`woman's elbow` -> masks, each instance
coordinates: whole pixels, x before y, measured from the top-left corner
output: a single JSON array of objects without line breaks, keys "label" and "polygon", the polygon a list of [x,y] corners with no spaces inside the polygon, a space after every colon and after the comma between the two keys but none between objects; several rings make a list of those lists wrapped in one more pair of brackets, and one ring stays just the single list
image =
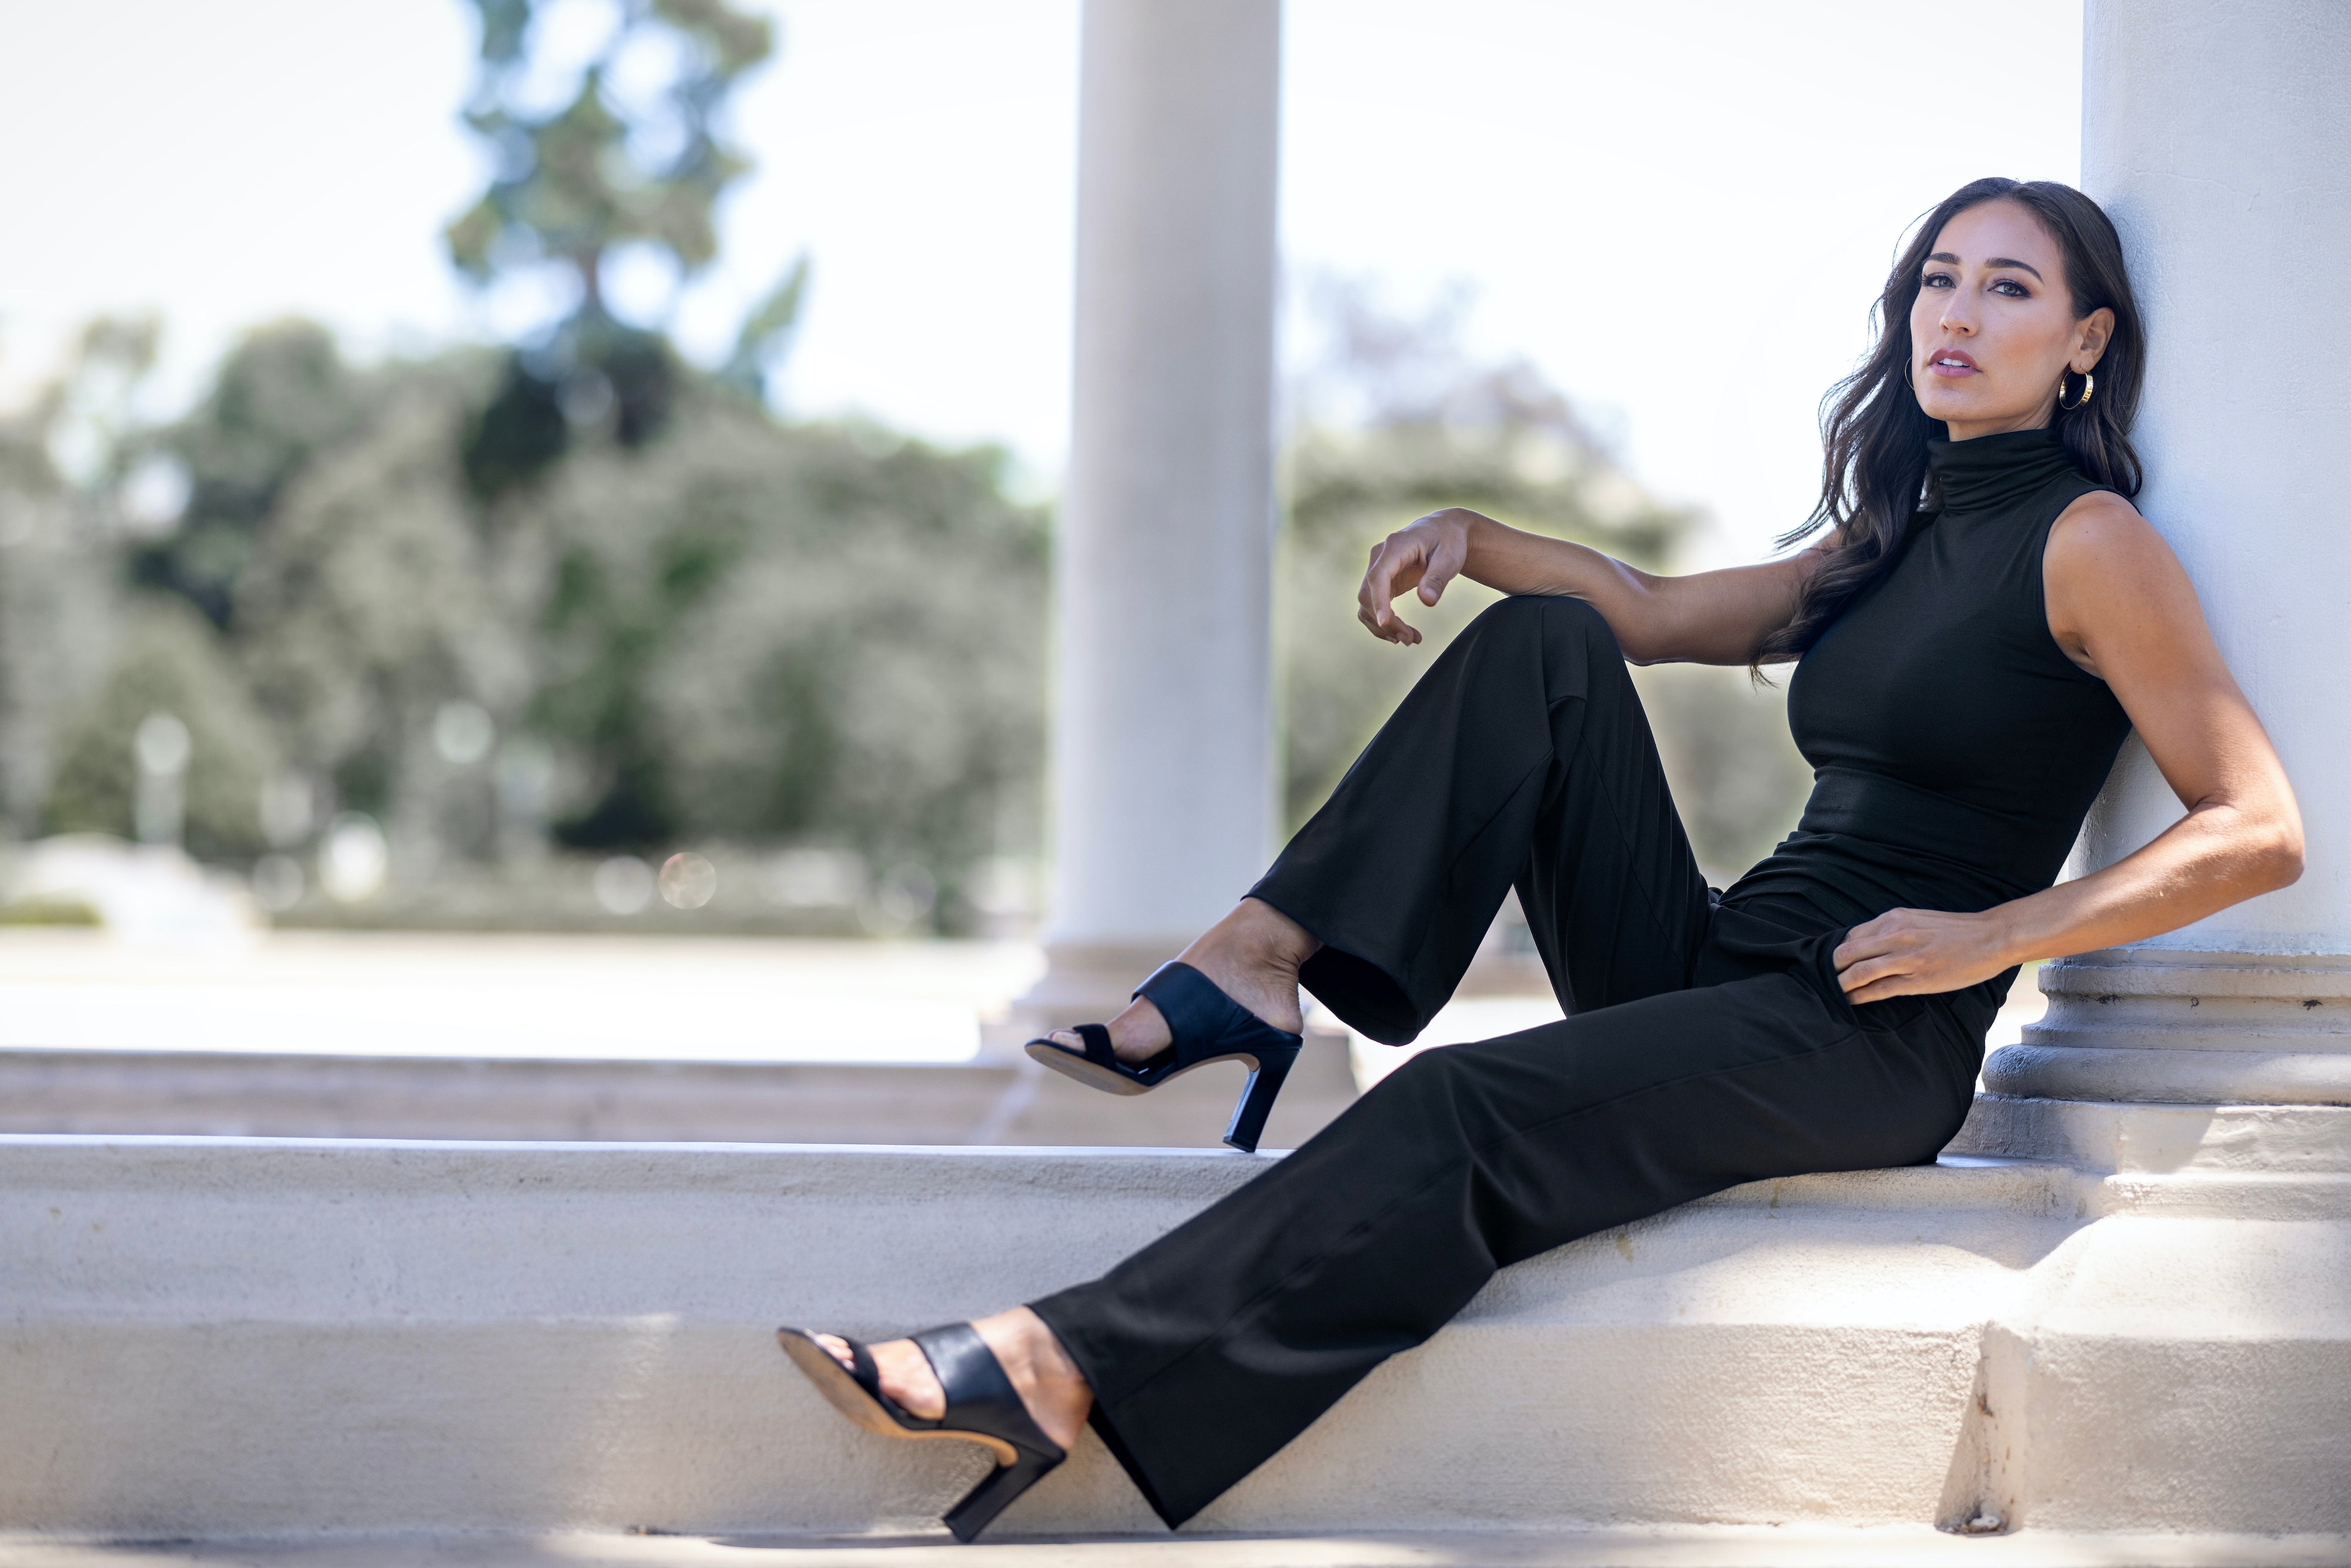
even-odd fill
[{"label": "woman's elbow", "polygon": [[[2299,814],[2290,801],[2281,804],[2243,803],[2213,809],[2213,815],[2206,819],[2214,836],[2208,841],[2207,863],[2231,904],[2283,889],[2297,883],[2304,870],[2304,837]],[[2190,812],[2191,819],[2205,808]]]},{"label": "woman's elbow", "polygon": [[2271,851],[2269,861],[2273,878],[2273,886],[2278,890],[2292,885],[2302,876],[2305,865],[2303,839],[2299,825],[2295,824],[2283,833]]},{"label": "woman's elbow", "polygon": [[2289,809],[2275,815],[2262,824],[2254,845],[2254,875],[2261,892],[2277,891],[2298,882],[2304,869],[2304,834],[2298,813]]}]

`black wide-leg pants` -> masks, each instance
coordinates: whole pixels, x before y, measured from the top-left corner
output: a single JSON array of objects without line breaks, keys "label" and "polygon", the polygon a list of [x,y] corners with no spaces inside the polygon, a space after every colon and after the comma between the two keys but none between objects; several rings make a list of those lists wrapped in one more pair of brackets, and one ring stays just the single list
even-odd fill
[{"label": "black wide-leg pants", "polygon": [[1091,1281],[1034,1302],[1094,1390],[1093,1424],[1162,1518],[1178,1525],[1272,1455],[1386,1358],[1435,1334],[1502,1266],[1735,1184],[1775,1176],[1929,1162],[1957,1131],[1970,1102],[1982,1041],[1934,997],[1851,1006],[1839,990],[1830,956],[1848,926],[1802,898],[1715,900],[1697,870],[1636,696],[1606,622],[1573,598],[1513,598],[1492,607],[1447,649],[1251,894],[1282,910],[1326,944],[1301,977],[1317,998],[1374,1040],[1408,1042],[1447,1000],[1513,883],[1568,1017],[1560,1023],[1417,1055],[1264,1175]]}]

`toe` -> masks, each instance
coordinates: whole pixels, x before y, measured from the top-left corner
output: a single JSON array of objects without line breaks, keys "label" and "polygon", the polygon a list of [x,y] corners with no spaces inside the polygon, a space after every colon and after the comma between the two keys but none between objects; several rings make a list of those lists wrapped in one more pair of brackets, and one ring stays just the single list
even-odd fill
[{"label": "toe", "polygon": [[811,1336],[819,1344],[840,1362],[845,1369],[854,1371],[854,1356],[846,1341],[838,1336],[827,1333],[818,1333]]}]

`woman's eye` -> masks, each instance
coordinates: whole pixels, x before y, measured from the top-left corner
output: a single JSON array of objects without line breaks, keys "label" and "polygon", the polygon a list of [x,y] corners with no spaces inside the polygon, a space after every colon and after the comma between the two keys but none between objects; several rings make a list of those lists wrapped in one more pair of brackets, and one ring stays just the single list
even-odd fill
[{"label": "woman's eye", "polygon": [[2001,279],[1995,281],[1992,286],[1993,290],[2011,298],[2030,298],[2029,290],[2013,279]]},{"label": "woman's eye", "polygon": [[1953,286],[1949,274],[1938,272],[1927,275],[1922,281],[1922,287],[1932,288],[1948,288]]}]

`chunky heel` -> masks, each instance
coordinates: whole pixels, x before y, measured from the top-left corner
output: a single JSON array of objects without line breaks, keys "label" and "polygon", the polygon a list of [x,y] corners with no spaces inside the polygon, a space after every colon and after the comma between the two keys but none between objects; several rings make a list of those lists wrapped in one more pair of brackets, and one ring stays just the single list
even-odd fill
[{"label": "chunky heel", "polygon": [[1295,1049],[1287,1053],[1263,1052],[1247,1077],[1223,1140],[1228,1145],[1245,1151],[1255,1151],[1276,1099],[1296,1058]]},{"label": "chunky heel", "polygon": [[1244,1062],[1250,1071],[1223,1141],[1244,1152],[1254,1152],[1275,1099],[1302,1044],[1301,1035],[1279,1030],[1257,1018],[1196,969],[1177,960],[1162,966],[1133,994],[1151,1000],[1169,1026],[1173,1043],[1149,1061],[1134,1067],[1116,1060],[1105,1025],[1076,1025],[1084,1050],[1076,1051],[1043,1037],[1027,1041],[1026,1054],[1050,1069],[1104,1092],[1126,1095],[1140,1094],[1197,1067],[1228,1060]]},{"label": "chunky heel", "polygon": [[946,1413],[936,1419],[915,1416],[896,1404],[880,1385],[878,1370],[866,1344],[841,1335],[852,1352],[852,1366],[845,1367],[808,1332],[789,1327],[778,1329],[778,1342],[789,1357],[835,1408],[862,1428],[885,1437],[917,1439],[957,1438],[989,1448],[998,1466],[945,1515],[942,1521],[959,1542],[969,1542],[1006,1508],[1067,1458],[1064,1450],[1040,1429],[997,1358],[971,1324],[957,1322],[910,1336],[928,1359],[946,1394]]},{"label": "chunky heel", "polygon": [[1000,1512],[1061,1461],[1032,1454],[1024,1454],[1009,1465],[1002,1465],[982,1479],[967,1495],[943,1516],[943,1522],[960,1542],[971,1542]]}]

